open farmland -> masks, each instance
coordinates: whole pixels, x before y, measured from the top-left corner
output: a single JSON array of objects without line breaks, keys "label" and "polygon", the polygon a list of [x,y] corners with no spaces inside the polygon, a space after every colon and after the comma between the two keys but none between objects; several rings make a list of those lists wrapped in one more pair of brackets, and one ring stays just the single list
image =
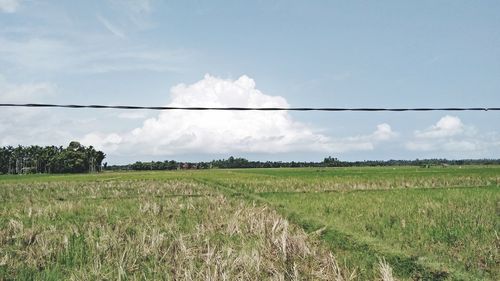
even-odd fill
[{"label": "open farmland", "polygon": [[405,167],[397,168],[266,169],[112,173],[83,175],[0,176],[0,279],[139,279],[196,280],[200,279],[347,280],[390,280],[390,265],[397,279],[471,280],[476,279],[497,280],[500,275],[500,166],[465,166],[430,168]]}]

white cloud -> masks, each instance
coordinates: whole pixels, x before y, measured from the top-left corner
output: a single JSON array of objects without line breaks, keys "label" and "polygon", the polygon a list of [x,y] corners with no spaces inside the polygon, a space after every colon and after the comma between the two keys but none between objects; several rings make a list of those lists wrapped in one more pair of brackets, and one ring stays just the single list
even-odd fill
[{"label": "white cloud", "polygon": [[438,138],[449,137],[453,136],[458,135],[464,132],[464,126],[459,117],[446,115],[439,120],[436,124],[427,129],[423,131],[416,131],[414,135],[418,138]]},{"label": "white cloud", "polygon": [[[25,145],[67,145],[71,140],[78,139],[74,136],[80,135],[93,129],[99,124],[95,118],[84,118],[80,117],[72,118],[64,114],[64,110],[58,109],[10,107],[2,107],[0,111],[0,146],[5,146],[10,145],[15,146],[20,144]],[[8,80],[0,74],[0,102],[5,103],[40,103],[47,102],[47,98],[57,96],[59,92],[57,85],[49,82],[39,82],[17,83]],[[75,115],[76,111],[72,111],[72,115]]]},{"label": "white cloud", "polygon": [[66,116],[59,110],[38,108],[4,108],[0,110],[0,146],[5,146],[10,145],[15,146],[20,144],[25,145],[67,145],[69,141],[77,139],[75,135],[81,135],[81,132],[89,131],[89,128],[95,127],[97,122],[86,120],[71,119]]},{"label": "white cloud", "polygon": [[3,12],[8,13],[12,13],[16,12],[20,5],[21,0],[0,0],[0,11]]},{"label": "white cloud", "polygon": [[[396,136],[388,124],[379,124],[374,134],[344,138],[332,138],[317,132],[314,128],[293,119],[289,113],[284,111],[278,112],[194,111],[164,111],[156,117],[145,120],[142,126],[124,134],[104,134],[95,132],[87,135],[82,139],[82,143],[95,146],[106,151],[128,154],[133,153],[147,155],[169,155],[187,153],[236,153],[240,152],[253,153],[282,153],[294,151],[338,152],[372,150],[378,142],[388,140]],[[171,102],[167,105],[172,106],[242,107],[288,107],[289,105],[283,97],[266,95],[256,89],[254,80],[244,75],[236,80],[227,80],[207,75],[203,79],[191,85],[180,84],[171,89]]]},{"label": "white cloud", "polygon": [[[65,132],[60,125],[63,120],[55,114],[51,113],[48,109],[34,108],[13,108],[5,107],[0,109],[0,146],[24,144],[57,144],[68,136],[68,132]],[[57,94],[57,85],[48,82],[26,83],[15,83],[8,81],[5,77],[0,74],[0,102],[5,103],[33,103],[45,101],[47,97],[53,96]]]},{"label": "white cloud", "polygon": [[101,134],[97,133],[90,133],[85,136],[81,141],[81,143],[91,145],[97,144],[97,145],[99,149],[103,147],[109,148],[111,150],[116,150],[121,142],[122,142],[122,138],[117,134],[114,133],[106,135]]},{"label": "white cloud", "polygon": [[66,145],[72,140],[78,139],[77,137],[99,126],[102,121],[100,122],[91,118],[73,118],[65,115],[63,110],[38,108],[2,108],[0,111],[0,146],[5,146],[10,145],[15,146],[20,144],[25,145]]},{"label": "white cloud", "polygon": [[500,147],[500,137],[496,134],[481,134],[472,126],[465,125],[459,117],[446,115],[440,119],[437,123],[425,130],[416,130],[414,133],[414,138],[405,144],[406,148],[413,151],[433,151],[456,152],[471,152],[482,153],[487,151],[494,147]]},{"label": "white cloud", "polygon": [[385,123],[377,125],[376,131],[372,134],[372,138],[375,140],[380,141],[384,141],[392,139],[398,136],[398,134],[392,131],[392,129],[390,125]]}]

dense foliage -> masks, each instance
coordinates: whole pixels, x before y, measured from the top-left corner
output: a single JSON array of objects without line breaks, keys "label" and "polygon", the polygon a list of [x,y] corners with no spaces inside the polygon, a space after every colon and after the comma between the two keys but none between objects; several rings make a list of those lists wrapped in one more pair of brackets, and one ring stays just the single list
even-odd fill
[{"label": "dense foliage", "polygon": [[342,161],[336,158],[328,157],[320,162],[307,162],[293,161],[289,162],[275,161],[250,161],[244,158],[236,158],[231,156],[227,159],[213,160],[209,162],[178,162],[173,160],[144,162],[136,162],[132,164],[124,165],[116,165],[108,166],[107,169],[112,170],[165,170],[188,169],[231,168],[281,168],[288,167],[292,168],[305,167],[352,167],[375,166],[418,166],[425,167],[445,165],[487,165],[500,164],[500,159],[468,159],[458,160],[436,159],[397,160],[377,161],[379,160],[361,161],[356,161],[352,162],[346,161]]},{"label": "dense foliage", "polygon": [[15,147],[9,146],[0,148],[0,174],[46,173],[74,173],[93,172],[100,171],[102,162],[106,155],[102,151],[98,151],[91,146],[87,147],[83,146],[79,142],[73,141],[65,149],[61,146],[49,146],[43,147],[35,145],[29,146],[19,146]]}]

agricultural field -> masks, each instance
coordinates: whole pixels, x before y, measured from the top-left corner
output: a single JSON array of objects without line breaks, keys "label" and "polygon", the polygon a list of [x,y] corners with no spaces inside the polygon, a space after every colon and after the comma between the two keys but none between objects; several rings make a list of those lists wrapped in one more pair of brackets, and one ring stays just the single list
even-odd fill
[{"label": "agricultural field", "polygon": [[499,280],[500,273],[500,166],[464,166],[462,167],[332,168],[203,170],[162,172],[124,172],[81,175],[46,175],[0,176],[0,280],[58,280],[62,279],[85,280],[97,279],[148,280],[394,280]]}]

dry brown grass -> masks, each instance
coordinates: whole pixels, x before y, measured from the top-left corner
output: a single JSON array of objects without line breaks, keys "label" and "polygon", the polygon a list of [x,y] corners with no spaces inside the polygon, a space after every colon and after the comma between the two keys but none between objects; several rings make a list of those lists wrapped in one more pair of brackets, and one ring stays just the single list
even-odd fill
[{"label": "dry brown grass", "polygon": [[114,279],[221,280],[352,280],[356,278],[356,274],[338,263],[334,256],[316,235],[307,235],[303,230],[284,219],[272,209],[250,202],[214,194],[209,187],[190,182],[170,181],[166,182],[144,181],[88,183],[50,183],[8,186],[1,192],[13,200],[0,208],[0,279],[69,279],[73,280]]},{"label": "dry brown grass", "polygon": [[397,281],[397,280],[393,275],[392,269],[388,263],[386,262],[385,258],[383,258],[379,260],[379,266],[380,280],[383,281]]}]

